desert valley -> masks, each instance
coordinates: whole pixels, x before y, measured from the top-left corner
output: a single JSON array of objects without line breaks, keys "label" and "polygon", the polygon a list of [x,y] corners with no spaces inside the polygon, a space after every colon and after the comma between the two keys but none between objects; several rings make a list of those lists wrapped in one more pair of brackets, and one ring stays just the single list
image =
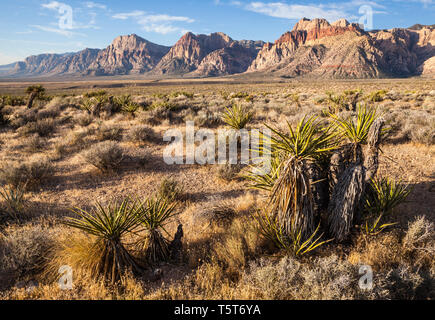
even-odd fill
[{"label": "desert valley", "polygon": [[[435,296],[435,159],[435,25],[367,31],[348,20],[303,19],[273,43],[255,40],[235,40],[221,32],[205,35],[188,32],[172,47],[152,43],[134,34],[117,37],[106,49],[86,49],[75,53],[34,55],[0,69],[0,299],[111,299],[128,300],[263,299],[267,300],[408,299],[432,300]],[[186,125],[191,123],[208,138],[197,138],[191,147],[197,158],[206,158],[205,162],[170,164],[164,158],[178,131],[183,142],[189,135]],[[244,149],[243,131],[251,139],[260,131],[257,155],[269,160],[269,169],[263,172],[253,158],[252,144]],[[223,140],[225,153],[233,140],[237,154],[235,163],[217,161],[217,150]],[[370,270],[372,276],[369,288],[361,285],[361,270]],[[189,145],[181,144],[182,157],[189,157]],[[226,130],[229,136],[219,140],[219,132]],[[241,160],[246,152],[250,161]]]}]

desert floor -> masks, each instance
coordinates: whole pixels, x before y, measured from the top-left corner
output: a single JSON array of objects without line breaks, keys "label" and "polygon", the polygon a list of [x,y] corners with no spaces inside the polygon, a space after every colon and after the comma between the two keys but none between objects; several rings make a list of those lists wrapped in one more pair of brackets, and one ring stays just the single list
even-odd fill
[{"label": "desert floor", "polygon": [[[0,297],[7,299],[247,299],[395,299],[434,298],[435,269],[434,265],[435,175],[435,80],[410,79],[406,80],[304,81],[289,80],[266,83],[251,83],[240,80],[223,79],[212,81],[141,81],[137,80],[86,82],[42,82],[50,99],[37,101],[30,112],[25,105],[2,106],[2,114],[10,120],[0,128],[0,153],[1,181],[5,185],[14,178],[11,172],[24,162],[43,173],[37,174],[25,194],[25,202],[17,219],[9,217],[7,203],[3,199],[0,217]],[[347,90],[362,90],[360,101],[369,101],[372,93],[384,90],[379,100],[370,102],[386,120],[391,129],[381,147],[379,175],[409,185],[412,191],[406,202],[396,207],[390,221],[399,223],[374,236],[365,236],[355,228],[351,240],[339,244],[330,242],[307,256],[296,258],[274,248],[261,237],[252,215],[265,204],[266,196],[263,191],[251,189],[243,175],[248,168],[230,168],[220,165],[167,165],[163,160],[163,152],[168,143],[163,141],[163,135],[168,129],[184,128],[186,120],[194,120],[197,128],[209,128],[214,131],[227,127],[220,118],[225,109],[236,102],[255,113],[247,128],[263,128],[265,124],[286,131],[286,121],[294,125],[306,115],[317,115],[323,120],[322,112],[330,107],[326,92],[341,94]],[[147,268],[142,276],[126,274],[118,284],[110,285],[90,273],[75,257],[79,246],[91,242],[92,238],[63,224],[65,218],[73,215],[71,208],[91,209],[96,201],[104,203],[130,196],[144,199],[162,191],[162,181],[170,181],[181,190],[177,196],[176,215],[166,227],[171,240],[179,224],[184,226],[183,253],[181,259]],[[96,117],[83,110],[84,94],[102,91],[108,96],[131,95],[131,99],[139,108],[133,112],[103,112]],[[84,152],[98,143],[111,140],[124,152],[118,169],[102,172],[84,159]],[[375,273],[375,289],[363,293],[358,287],[358,267],[361,263],[371,265]],[[60,290],[57,281],[59,275],[51,271],[62,265],[72,265],[74,270],[74,289]],[[26,96],[24,92],[29,83],[19,82],[0,82],[0,95]],[[356,115],[352,111],[337,110],[342,117]],[[429,232],[422,239],[410,233]]]}]

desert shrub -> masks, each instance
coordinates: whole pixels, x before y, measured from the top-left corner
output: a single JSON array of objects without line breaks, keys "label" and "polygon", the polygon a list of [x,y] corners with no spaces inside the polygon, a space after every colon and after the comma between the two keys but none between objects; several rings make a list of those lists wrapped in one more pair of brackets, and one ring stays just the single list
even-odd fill
[{"label": "desert shrub", "polygon": [[176,91],[178,92],[174,92],[170,94],[170,97],[177,98],[181,96],[183,96],[190,99],[193,99],[194,95],[194,93],[187,92],[183,91]]},{"label": "desert shrub", "polygon": [[157,142],[158,138],[156,132],[151,128],[146,125],[136,125],[129,130],[127,135],[127,139],[130,141],[138,143],[151,142]]},{"label": "desert shrub", "polygon": [[40,150],[44,147],[44,140],[37,134],[35,134],[31,136],[24,141],[25,150],[29,152],[36,152]]},{"label": "desert shrub", "polygon": [[421,127],[415,126],[410,130],[409,135],[410,138],[413,142],[431,146],[431,145],[435,144],[435,129],[432,127]]},{"label": "desert shrub", "polygon": [[3,106],[20,106],[25,105],[25,100],[23,97],[17,96],[6,95],[2,95],[1,97],[0,95],[0,105]]},{"label": "desert shrub", "polygon": [[219,126],[222,122],[221,118],[219,115],[208,110],[200,110],[194,115],[189,115],[185,117],[186,122],[187,121],[194,121],[196,126],[202,127],[206,127],[211,128]]},{"label": "desert shrub", "polygon": [[22,127],[28,123],[37,121],[37,111],[33,109],[23,109],[25,110],[20,110],[9,115],[8,119],[11,126],[12,127],[16,129]]},{"label": "desert shrub", "polygon": [[8,184],[16,188],[20,186],[25,184],[29,187],[36,187],[43,183],[47,178],[51,176],[54,170],[52,163],[46,158],[38,157],[25,161],[17,161],[13,162],[9,161],[4,163],[3,164],[0,169],[0,179],[3,183]]},{"label": "desert shrub", "polygon": [[240,171],[242,170],[243,166],[239,164],[232,164],[228,163],[226,164],[222,164],[218,166],[217,167],[217,173],[218,177],[226,181],[231,181],[237,179],[239,176]]},{"label": "desert shrub", "polygon": [[385,90],[380,90],[373,92],[368,95],[366,99],[371,102],[380,102],[384,100],[384,98],[388,92]]},{"label": "desert shrub", "polygon": [[435,232],[434,223],[430,222],[425,216],[419,216],[410,222],[402,243],[408,261],[412,261],[413,266],[425,266],[428,268],[433,268],[435,264],[433,257],[435,254]]},{"label": "desert shrub", "polygon": [[83,95],[86,98],[91,98],[100,96],[104,96],[108,93],[104,90],[98,90],[96,91],[88,92]]},{"label": "desert shrub", "polygon": [[215,223],[219,225],[226,224],[236,217],[235,204],[232,200],[210,199],[206,204],[202,204],[199,206],[195,206],[190,218],[192,225],[199,225],[210,224]]},{"label": "desert shrub", "polygon": [[291,257],[285,257],[275,263],[273,260],[263,258],[258,261],[251,264],[249,270],[245,272],[238,288],[250,296],[258,299],[277,300],[304,300],[341,299],[350,299],[361,298],[361,294],[358,291],[358,269],[345,261],[341,261],[337,256],[333,256],[315,259],[312,263],[301,263]]},{"label": "desert shrub", "polygon": [[158,192],[160,196],[170,202],[176,201],[182,199],[184,191],[182,185],[176,181],[172,179],[165,178],[160,184]]},{"label": "desert shrub", "polygon": [[18,132],[20,135],[24,135],[24,136],[28,135],[35,134],[35,133],[42,137],[46,137],[53,133],[55,129],[56,125],[56,121],[54,119],[49,118],[45,119],[44,119],[33,122],[28,123],[19,129]]},{"label": "desert shrub", "polygon": [[117,141],[121,140],[122,136],[122,129],[121,127],[114,124],[103,123],[97,128],[95,132],[95,136],[98,141],[104,141],[108,140]]},{"label": "desert shrub", "polygon": [[94,166],[101,171],[104,172],[117,169],[120,165],[123,159],[123,151],[117,142],[113,141],[105,141],[97,144],[84,151],[82,154],[83,159],[89,164]]},{"label": "desert shrub", "polygon": [[0,238],[0,271],[11,271],[17,274],[18,277],[29,273],[33,273],[41,270],[45,263],[45,259],[48,255],[48,251],[52,247],[53,243],[52,233],[50,229],[45,228],[41,225],[25,225],[19,228],[11,228],[7,229],[5,235]]},{"label": "desert shrub", "polygon": [[90,125],[93,122],[94,118],[92,115],[85,113],[87,114],[80,114],[75,118],[75,122],[80,126],[82,127],[86,127]]}]

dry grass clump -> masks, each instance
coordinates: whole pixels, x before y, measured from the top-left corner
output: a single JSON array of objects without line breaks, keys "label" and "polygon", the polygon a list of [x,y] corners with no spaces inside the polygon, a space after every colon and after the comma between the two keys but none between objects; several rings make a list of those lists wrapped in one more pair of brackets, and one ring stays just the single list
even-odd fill
[{"label": "dry grass clump", "polygon": [[105,141],[96,144],[92,146],[81,154],[82,158],[89,164],[94,166],[102,172],[106,172],[118,169],[124,157],[123,150],[117,142],[113,141]]},{"label": "dry grass clump", "polygon": [[54,133],[56,126],[56,122],[54,119],[50,118],[46,118],[46,119],[39,120],[35,122],[30,122],[19,128],[19,130],[17,131],[19,135],[26,136],[34,134],[37,134],[42,137],[46,137]]},{"label": "dry grass clump", "polygon": [[126,138],[127,140],[135,143],[139,143],[156,142],[159,140],[157,135],[155,131],[153,129],[146,125],[136,125],[131,128],[128,132]]},{"label": "dry grass clump", "polygon": [[75,123],[82,127],[86,127],[90,125],[94,120],[94,117],[91,115],[87,113],[81,113],[75,117]]},{"label": "dry grass clump", "polygon": [[214,200],[210,199],[207,203],[196,206],[192,213],[190,218],[191,224],[196,225],[201,225],[215,223],[222,224],[227,223],[233,219],[236,215],[235,206],[235,202],[231,200],[224,200],[216,199]]},{"label": "dry grass clump", "polygon": [[32,188],[37,187],[44,182],[47,178],[51,176],[54,170],[53,166],[50,160],[44,157],[34,157],[30,159],[23,161],[9,161],[3,162],[0,168],[0,179],[4,184],[8,184],[16,188],[24,184]]},{"label": "dry grass clump", "polygon": [[98,141],[104,141],[108,140],[115,141],[120,141],[122,138],[122,131],[123,131],[121,127],[117,125],[109,123],[101,123],[95,132],[95,136]]},{"label": "dry grass clump", "polygon": [[158,192],[159,196],[165,199],[170,202],[178,201],[183,199],[184,194],[184,190],[183,185],[176,181],[176,180],[165,178],[160,184]]},{"label": "dry grass clump", "polygon": [[12,272],[18,277],[41,271],[45,264],[45,260],[48,256],[49,249],[54,245],[53,233],[51,229],[39,224],[28,224],[20,227],[10,227],[5,230],[3,235],[0,234],[0,272]]},{"label": "dry grass clump", "polygon": [[349,263],[342,261],[335,255],[331,255],[330,257],[318,258],[310,263],[302,263],[291,257],[285,257],[276,262],[271,259],[262,258],[258,261],[251,264],[249,269],[243,276],[238,289],[248,298],[272,300],[313,300],[336,299],[350,299],[361,298],[357,288],[358,278],[358,270]]},{"label": "dry grass clump", "polygon": [[434,264],[429,257],[435,253],[435,237],[434,224],[429,221],[424,216],[420,216],[413,221],[409,223],[408,228],[403,236],[397,233],[388,233],[374,238],[370,240],[364,236],[358,240],[358,245],[350,254],[348,259],[354,263],[360,262],[369,264],[379,270],[386,270],[393,266],[397,266],[402,263],[408,263],[411,265],[421,265],[429,268]]},{"label": "dry grass clump", "polygon": [[239,178],[239,174],[242,170],[243,166],[239,164],[232,164],[228,163],[226,164],[222,164],[218,166],[216,171],[219,178],[226,181],[230,181],[235,180]]}]

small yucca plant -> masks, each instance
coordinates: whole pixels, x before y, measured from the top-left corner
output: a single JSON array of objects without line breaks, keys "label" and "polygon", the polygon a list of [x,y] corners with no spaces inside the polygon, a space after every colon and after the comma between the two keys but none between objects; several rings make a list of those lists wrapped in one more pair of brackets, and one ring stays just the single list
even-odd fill
[{"label": "small yucca plant", "polygon": [[222,116],[222,120],[229,126],[234,129],[239,130],[244,129],[248,123],[252,120],[253,116],[253,113],[246,108],[240,105],[234,104],[233,104],[232,108],[225,108],[227,112],[224,112]]},{"label": "small yucca plant", "polygon": [[23,211],[24,207],[25,199],[26,188],[26,184],[19,184],[16,186],[3,186],[0,190],[0,194],[1,198],[5,201],[7,208],[6,212],[10,217],[14,219],[18,219],[19,214]]},{"label": "small yucca plant", "polygon": [[393,212],[394,208],[405,201],[409,195],[411,191],[409,187],[399,182],[398,183],[388,178],[378,178],[376,179],[372,179],[369,190],[366,195],[365,206],[366,210],[370,213],[375,214],[381,214],[389,215]]},{"label": "small yucca plant", "polygon": [[132,116],[134,116],[137,111],[138,111],[140,106],[137,104],[133,102],[131,102],[125,105],[121,108],[121,111],[128,114]]},{"label": "small yucca plant", "polygon": [[254,217],[258,222],[261,234],[268,240],[273,242],[275,246],[288,252],[289,252],[295,256],[302,256],[311,252],[323,245],[332,241],[334,239],[323,241],[321,241],[323,234],[317,237],[320,227],[320,223],[315,231],[304,240],[303,237],[302,230],[292,229],[292,232],[289,234],[283,229],[273,216],[265,212],[263,212]]},{"label": "small yucca plant", "polygon": [[145,250],[145,258],[150,264],[168,260],[170,255],[169,248],[169,242],[162,233],[169,235],[165,228],[165,227],[175,215],[175,203],[171,203],[166,199],[162,197],[152,198],[141,205],[138,213],[139,221],[146,232],[145,238],[139,241],[139,245]]},{"label": "small yucca plant", "polygon": [[126,270],[130,270],[134,272],[139,272],[143,269],[133,256],[132,257],[123,244],[123,240],[126,235],[134,230],[139,225],[138,211],[140,207],[135,203],[127,199],[119,203],[110,204],[104,207],[101,203],[97,203],[94,209],[89,212],[79,208],[72,210],[80,218],[68,218],[65,223],[69,226],[83,231],[90,235],[95,236],[95,245],[99,250],[99,254],[95,258],[95,263],[91,268],[94,273],[102,275],[113,283],[120,279],[120,275]]},{"label": "small yucca plant", "polygon": [[[388,223],[382,224],[381,221],[383,217],[387,217],[392,214],[394,208],[405,201],[409,195],[411,191],[408,186],[398,183],[387,178],[379,178],[375,179],[373,178],[365,195],[365,210],[368,214],[367,220],[362,230],[368,235],[375,235],[381,232],[387,227],[395,225],[397,223]],[[369,221],[373,219],[373,222]]]},{"label": "small yucca plant", "polygon": [[84,99],[80,105],[80,109],[87,112],[89,114],[91,114],[93,110],[96,103],[95,102],[93,99]]}]

